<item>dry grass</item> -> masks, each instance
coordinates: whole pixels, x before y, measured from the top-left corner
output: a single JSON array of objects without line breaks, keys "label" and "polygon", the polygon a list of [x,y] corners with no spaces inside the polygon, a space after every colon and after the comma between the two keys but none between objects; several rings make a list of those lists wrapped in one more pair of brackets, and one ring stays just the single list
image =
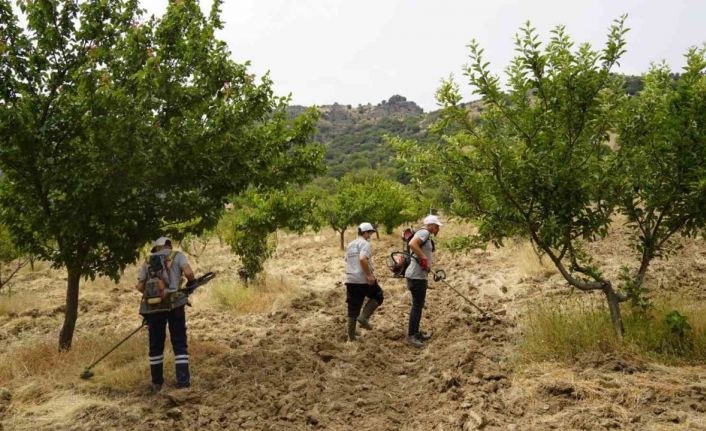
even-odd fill
[{"label": "dry grass", "polygon": [[548,258],[539,256],[529,241],[523,240],[525,241],[518,241],[512,252],[513,260],[524,274],[535,277],[548,277],[558,272],[556,268]]},{"label": "dry grass", "polygon": [[[113,418],[120,414],[119,408],[112,403],[89,395],[79,394],[64,390],[60,390],[38,398],[29,399],[20,406],[16,407],[13,415],[4,422],[8,429],[19,430],[54,429],[73,429],[79,416],[83,420],[88,412],[101,412],[112,411]],[[29,385],[22,390],[29,393],[35,392],[38,396],[36,385]]]},{"label": "dry grass", "polygon": [[[29,381],[36,382],[49,382],[60,385],[80,382],[79,377],[83,370],[129,334],[129,330],[124,332],[84,337],[77,335],[70,352],[58,352],[56,337],[46,337],[34,340],[31,344],[16,348],[11,352],[0,357],[0,380],[14,387],[19,387]],[[147,333],[146,328],[120,346],[93,369],[95,376],[85,383],[96,391],[127,392],[138,390],[149,380],[149,371]],[[193,339],[189,340],[191,357],[198,361],[222,352],[223,348],[211,343]],[[165,379],[173,379],[173,355],[169,353],[171,348],[167,339],[165,350]]]},{"label": "dry grass", "polygon": [[20,270],[20,273],[33,273],[45,271],[51,269],[51,263],[49,262],[39,260],[35,260],[33,265],[29,263]]},{"label": "dry grass", "polygon": [[678,310],[688,316],[690,325],[694,331],[698,332],[702,331],[706,331],[706,314],[704,310],[706,306],[702,301],[695,301],[683,296],[670,296],[666,297],[662,297],[655,300],[655,308],[663,314],[668,311],[673,310]]},{"label": "dry grass", "polygon": [[0,295],[0,316],[9,315],[16,315],[33,307],[36,303],[36,299],[32,297],[32,295],[24,293],[16,293],[11,295],[4,293]]},{"label": "dry grass", "polygon": [[[653,307],[647,314],[634,311],[626,306],[621,307],[625,332],[623,342],[616,337],[605,302],[600,295],[580,295],[568,299],[545,301],[530,307],[522,325],[519,346],[520,361],[527,363],[535,361],[563,361],[571,363],[580,355],[588,352],[629,354],[668,364],[703,363],[706,359],[706,303],[699,301],[688,302],[679,298],[656,298]],[[676,334],[664,318],[671,310],[677,310],[688,318],[689,329],[682,335]]]},{"label": "dry grass", "polygon": [[213,282],[213,286],[209,287],[207,299],[210,305],[219,310],[231,312],[238,315],[267,312],[280,307],[290,302],[296,295],[297,289],[288,282],[285,278],[263,275],[257,282],[247,285],[237,281]]},{"label": "dry grass", "polygon": [[[97,335],[85,337],[77,335],[70,351],[66,352],[59,352],[56,336],[36,339],[29,345],[19,347],[2,357],[0,364],[0,380],[7,381],[13,380],[18,381],[50,378],[53,382],[66,381],[76,381],[83,369],[123,338],[126,334],[115,333],[101,336]],[[104,361],[101,365],[113,373],[120,373],[122,369],[138,372],[139,364],[133,362],[145,357],[147,343],[145,334],[139,334],[130,339]]]},{"label": "dry grass", "polygon": [[[150,375],[148,357],[148,346],[145,334],[140,337],[134,337],[105,359],[105,364],[98,365],[95,369],[95,375],[92,379],[99,388],[122,392],[130,392],[138,390],[148,382]],[[200,362],[216,354],[223,353],[225,348],[212,343],[199,340],[192,337],[189,341],[189,353],[192,361]],[[168,338],[165,347],[165,359],[164,368],[165,382],[174,381],[174,360]]]},{"label": "dry grass", "polygon": [[544,301],[530,307],[521,328],[520,353],[522,362],[543,361],[562,361],[571,362],[581,353],[588,351],[608,352],[619,349],[618,342],[613,331],[608,313],[596,302],[591,297],[583,298],[574,297],[568,299]]},{"label": "dry grass", "polygon": [[[140,396],[146,393],[150,379],[147,351],[146,329],[123,344],[93,369],[95,375],[89,380],[81,380],[79,376],[82,370],[127,335],[123,333],[85,337],[77,336],[71,351],[59,353],[54,338],[43,338],[0,357],[0,382],[12,392],[12,411],[0,423],[10,429],[73,429],[78,421],[84,425],[91,423],[98,429],[100,424],[113,422],[126,413],[126,408],[114,401],[125,396]],[[225,348],[212,343],[190,339],[190,353],[193,362],[204,363],[213,356],[224,352]],[[169,344],[167,341],[165,368],[165,382],[174,382],[174,364]]]},{"label": "dry grass", "polygon": [[[457,219],[453,219],[441,213],[440,217],[445,226],[440,228],[439,234],[439,238],[448,239],[457,236],[464,236],[477,234],[477,229],[474,224],[470,223],[461,222]],[[417,222],[405,225],[398,227],[395,231],[395,233],[399,238],[404,228],[410,225],[417,227],[422,226],[421,219]]]}]

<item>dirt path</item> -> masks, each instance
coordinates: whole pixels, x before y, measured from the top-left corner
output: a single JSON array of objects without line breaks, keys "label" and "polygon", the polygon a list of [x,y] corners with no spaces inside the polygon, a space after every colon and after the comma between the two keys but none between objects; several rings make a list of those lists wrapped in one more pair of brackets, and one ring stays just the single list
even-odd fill
[{"label": "dirt path", "polygon": [[[373,318],[373,331],[359,330],[359,342],[345,343],[345,288],[333,282],[327,272],[309,277],[314,289],[296,300],[287,308],[264,316],[240,318],[233,322],[210,322],[208,341],[231,347],[229,351],[193,366],[194,387],[188,391],[169,390],[157,397],[158,409],[140,414],[140,426],[134,422],[135,415],[115,419],[114,426],[144,429],[171,429],[176,425],[189,429],[282,429],[395,430],[471,429],[508,423],[508,408],[501,399],[504,389],[511,386],[509,338],[512,326],[504,318],[485,320],[452,291],[440,284],[431,282],[422,327],[435,335],[425,350],[415,350],[404,343],[410,300],[403,280],[384,279],[385,302]],[[506,314],[501,301],[489,299],[469,283],[457,286],[482,306]],[[199,322],[195,330],[203,336],[205,318],[198,312],[191,319]],[[476,272],[479,281],[494,280],[488,265],[488,272]],[[475,258],[474,266],[479,267],[488,256],[483,252]]]},{"label": "dirt path", "polygon": [[187,428],[224,426],[248,429],[356,429],[360,430],[435,429],[459,429],[475,421],[486,423],[504,407],[496,392],[508,384],[506,326],[492,321],[479,322],[472,312],[438,286],[429,292],[429,305],[423,324],[436,335],[425,350],[413,349],[404,343],[409,298],[399,282],[388,288],[385,302],[374,319],[374,331],[361,332],[358,343],[344,343],[344,296],[341,288],[321,295],[313,293],[294,302],[291,307],[253,324],[258,327],[266,323],[270,328],[257,338],[247,327],[224,338],[224,342],[242,341],[239,346],[207,363],[208,375],[202,375],[199,365],[194,365],[195,387],[187,392],[169,391],[161,396],[161,409],[145,416],[143,430],[163,426],[168,429],[176,414],[180,425]]}]

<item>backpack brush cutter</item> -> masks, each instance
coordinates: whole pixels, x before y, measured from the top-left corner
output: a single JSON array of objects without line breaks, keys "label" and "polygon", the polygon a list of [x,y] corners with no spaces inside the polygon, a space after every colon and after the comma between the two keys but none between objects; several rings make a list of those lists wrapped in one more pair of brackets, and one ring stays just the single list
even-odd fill
[{"label": "backpack brush cutter", "polygon": [[[143,320],[139,327],[134,330],[128,335],[90,365],[84,369],[84,371],[80,374],[80,378],[86,380],[94,376],[94,373],[90,370],[99,363],[111,353],[142,329],[147,323],[145,318]],[[211,271],[202,276],[194,279],[185,286],[184,290],[187,295],[191,295],[196,289],[212,280],[217,275]]]},{"label": "backpack brush cutter", "polygon": [[446,281],[446,274],[444,270],[440,269],[432,272],[434,282],[440,282],[444,284],[465,300],[469,304],[481,313],[480,320],[485,321],[493,319],[494,320],[499,321],[499,319],[495,313],[488,311],[482,309],[456,288]]}]

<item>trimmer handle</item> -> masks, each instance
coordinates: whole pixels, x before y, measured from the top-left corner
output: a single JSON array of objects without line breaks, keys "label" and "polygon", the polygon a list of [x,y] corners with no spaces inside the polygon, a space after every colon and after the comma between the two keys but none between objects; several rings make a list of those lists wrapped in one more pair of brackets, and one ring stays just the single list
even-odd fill
[{"label": "trimmer handle", "polygon": [[195,278],[191,281],[187,283],[185,290],[190,294],[198,287],[208,283],[210,281],[217,275],[213,272],[208,272],[203,275],[199,277]]}]

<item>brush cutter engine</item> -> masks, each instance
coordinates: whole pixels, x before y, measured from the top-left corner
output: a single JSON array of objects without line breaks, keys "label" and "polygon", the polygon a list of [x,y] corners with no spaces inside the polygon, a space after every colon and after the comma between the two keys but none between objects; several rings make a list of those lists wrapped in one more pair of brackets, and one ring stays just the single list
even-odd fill
[{"label": "brush cutter engine", "polygon": [[387,261],[387,265],[390,270],[395,278],[404,278],[405,272],[411,261],[412,257],[409,252],[403,251],[405,252],[394,252],[390,254]]}]

